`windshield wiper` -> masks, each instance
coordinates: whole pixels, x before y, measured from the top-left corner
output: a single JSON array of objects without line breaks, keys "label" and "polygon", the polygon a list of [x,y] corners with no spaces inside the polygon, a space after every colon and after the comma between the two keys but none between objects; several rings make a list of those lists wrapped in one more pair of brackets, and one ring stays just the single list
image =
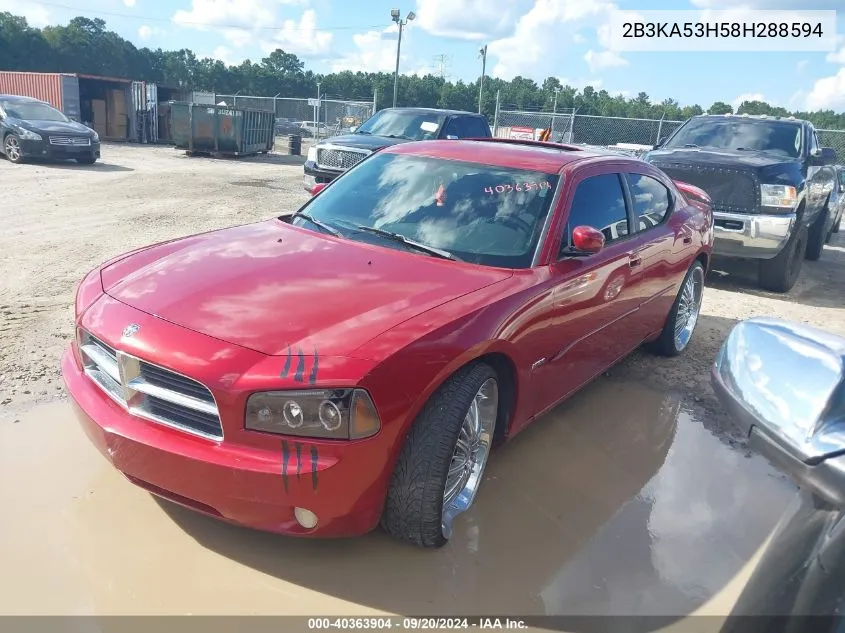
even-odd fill
[{"label": "windshield wiper", "polygon": [[683,145],[684,148],[698,148],[700,147],[696,144],[692,143],[688,143]]},{"label": "windshield wiper", "polygon": [[302,211],[298,211],[291,216],[294,218],[298,216],[301,217],[315,225],[326,232],[336,237],[343,237],[342,233],[333,227],[328,225],[321,221],[316,219],[308,213]]},{"label": "windshield wiper", "polygon": [[355,134],[368,135],[372,135],[372,132],[371,132],[364,130],[356,130]]},{"label": "windshield wiper", "polygon": [[387,138],[401,139],[410,140],[415,140],[409,136],[403,135],[387,134],[389,135],[383,135]]},{"label": "windshield wiper", "polygon": [[360,225],[356,228],[361,231],[376,234],[428,254],[438,257],[455,261],[460,261],[457,257],[447,251],[443,250],[417,242],[408,238],[403,235],[374,227]]}]

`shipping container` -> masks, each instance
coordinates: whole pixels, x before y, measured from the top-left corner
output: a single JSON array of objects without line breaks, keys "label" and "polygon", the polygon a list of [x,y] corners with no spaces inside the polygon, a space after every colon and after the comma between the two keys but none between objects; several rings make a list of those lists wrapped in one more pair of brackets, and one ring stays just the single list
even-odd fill
[{"label": "shipping container", "polygon": [[172,138],[177,148],[185,149],[189,155],[198,154],[240,156],[269,152],[273,147],[275,118],[274,113],[260,110],[203,105],[185,102],[171,102],[170,107],[170,119]]},{"label": "shipping container", "polygon": [[123,79],[80,74],[44,73],[0,71],[0,93],[32,97],[46,102],[58,109],[71,119],[85,124],[95,130],[105,140],[129,140],[134,133],[129,107],[132,102],[132,81]]}]

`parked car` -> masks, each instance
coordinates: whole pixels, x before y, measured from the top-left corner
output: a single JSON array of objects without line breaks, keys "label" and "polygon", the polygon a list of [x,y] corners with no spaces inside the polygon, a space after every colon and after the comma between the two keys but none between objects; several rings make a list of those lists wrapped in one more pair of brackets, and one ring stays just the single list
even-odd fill
[{"label": "parked car", "polygon": [[333,137],[315,145],[309,149],[304,167],[304,187],[309,192],[317,183],[326,184],[367,156],[383,148],[412,141],[440,139],[491,138],[492,134],[486,116],[470,112],[424,108],[389,108],[376,113],[352,133]]},{"label": "parked car", "polygon": [[739,597],[722,633],[746,632],[787,633],[809,630],[821,633],[841,632],[845,597],[845,421],[845,338],[806,325],[768,318],[756,318],[734,325],[718,354],[712,372],[714,390],[749,443],[749,447],[767,457],[777,467],[790,476],[800,489],[768,544],[758,564]]},{"label": "parked car", "polygon": [[275,133],[277,136],[290,135],[311,136],[311,132],[302,127],[302,123],[301,121],[278,117],[275,121]]},{"label": "parked car", "polygon": [[691,183],[705,190],[712,197],[716,230],[715,255],[750,260],[759,267],[758,280],[763,289],[787,293],[797,281],[804,259],[815,260],[820,258],[824,244],[833,228],[834,211],[829,204],[835,179],[833,165],[836,161],[836,151],[821,147],[812,123],[792,118],[721,115],[703,115],[689,119],[644,159],[659,167],[671,177]]},{"label": "parked car", "polygon": [[[491,139],[410,143],[384,148],[327,186],[292,215],[141,248],[104,263],[83,278],[75,300],[76,337],[61,361],[64,378],[87,434],[104,455],[134,483],[162,497],[227,521],[291,535],[331,537],[366,533],[380,524],[392,535],[424,547],[442,546],[451,535],[453,519],[473,504],[493,442],[508,439],[643,343],[670,357],[686,350],[697,323],[714,235],[707,195],[639,160],[572,147]],[[641,223],[638,216],[660,217],[660,223]]]},{"label": "parked car", "polygon": [[100,156],[100,139],[95,131],[79,123],[72,121],[61,112],[45,102],[27,97],[0,94],[0,137],[2,152],[11,163],[21,163],[28,159],[75,159],[78,163],[93,164]]}]

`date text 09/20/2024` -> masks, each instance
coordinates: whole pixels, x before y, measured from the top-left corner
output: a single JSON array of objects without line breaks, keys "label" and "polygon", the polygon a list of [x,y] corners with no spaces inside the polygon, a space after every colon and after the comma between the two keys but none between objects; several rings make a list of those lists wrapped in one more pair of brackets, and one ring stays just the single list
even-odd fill
[{"label": "date text 09/20/2024", "polygon": [[431,630],[435,631],[480,629],[485,630],[494,630],[505,629],[516,630],[528,628],[525,621],[519,618],[499,617],[448,617],[444,618],[432,617],[317,617],[308,619],[308,631],[338,630]]}]

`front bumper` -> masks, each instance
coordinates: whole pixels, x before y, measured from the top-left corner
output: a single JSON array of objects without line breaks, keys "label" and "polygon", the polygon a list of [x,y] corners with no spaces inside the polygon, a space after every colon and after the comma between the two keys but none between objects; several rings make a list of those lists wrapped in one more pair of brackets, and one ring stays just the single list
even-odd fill
[{"label": "front bumper", "polygon": [[323,183],[327,184],[345,172],[318,168],[314,161],[307,161],[304,165],[304,172],[303,185],[306,191],[311,192],[315,184]]},{"label": "front bumper", "polygon": [[54,145],[45,140],[38,141],[21,139],[20,143],[20,147],[23,158],[35,159],[39,158],[46,159],[71,159],[92,157],[100,159],[100,143],[94,143],[90,145]]},{"label": "front bumper", "polygon": [[[266,440],[260,446],[204,439],[133,416],[117,405],[84,373],[72,344],[62,357],[62,374],[78,418],[89,439],[106,458],[133,483],[161,497],[218,519],[256,529],[299,536],[328,537],[353,536],[372,531],[379,519],[384,499],[385,469],[376,466],[386,461],[383,434],[355,442],[312,441],[306,438],[257,435]],[[296,519],[294,512],[298,506],[316,514],[319,523],[312,529],[305,529]]]},{"label": "front bumper", "polygon": [[766,259],[773,258],[782,250],[789,238],[796,219],[796,214],[770,215],[754,215],[719,212],[714,212],[714,244],[713,255],[728,257]]}]

